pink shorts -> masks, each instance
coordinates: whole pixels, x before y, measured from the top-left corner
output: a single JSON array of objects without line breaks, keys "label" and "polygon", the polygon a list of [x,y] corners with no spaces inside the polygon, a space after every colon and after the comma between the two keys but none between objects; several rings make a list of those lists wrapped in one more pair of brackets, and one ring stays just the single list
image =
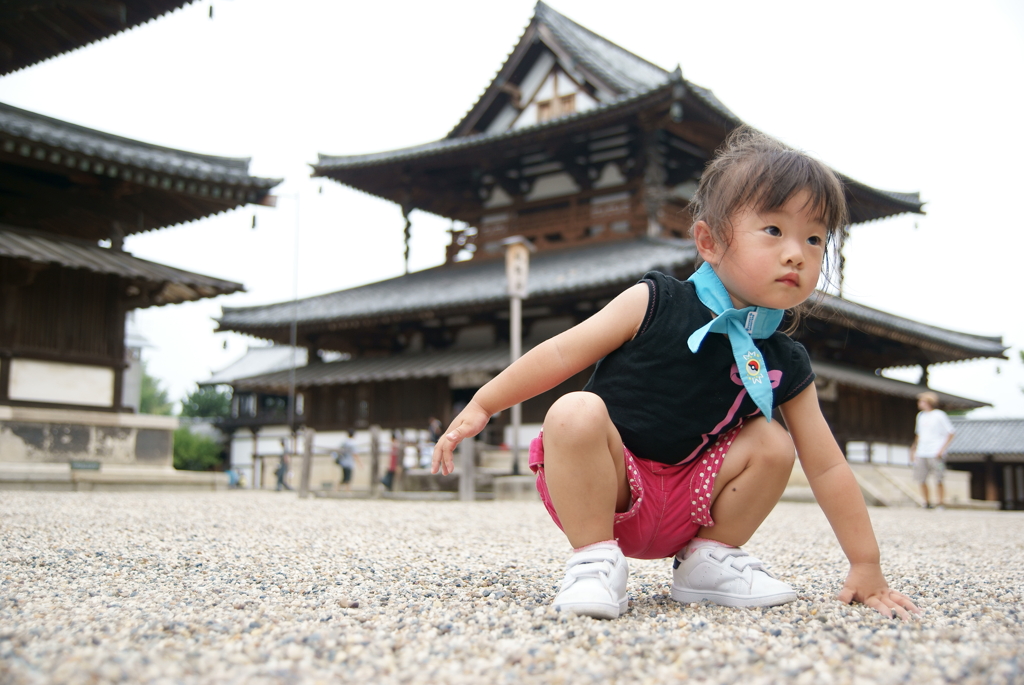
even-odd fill
[{"label": "pink shorts", "polygon": [[[741,424],[719,437],[700,457],[685,465],[668,465],[636,457],[624,445],[624,459],[631,492],[631,501],[627,511],[615,514],[613,532],[625,556],[644,559],[666,558],[674,555],[694,537],[702,526],[714,526],[710,513],[712,492],[716,476],[735,437],[741,429]],[[562,527],[551,501],[544,474],[543,433],[531,442],[529,463],[532,471],[537,474],[536,487],[547,510],[556,524]]]}]

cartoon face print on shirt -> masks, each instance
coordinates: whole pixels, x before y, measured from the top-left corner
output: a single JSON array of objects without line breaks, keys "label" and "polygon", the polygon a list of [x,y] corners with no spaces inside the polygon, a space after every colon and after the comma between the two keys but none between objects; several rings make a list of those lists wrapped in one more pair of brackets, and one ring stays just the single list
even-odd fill
[{"label": "cartoon face print on shirt", "polygon": [[[744,387],[737,364],[733,364],[730,370],[730,377],[733,383],[741,387],[738,394],[723,420],[716,425],[712,432],[703,434],[701,442],[696,449],[680,463],[685,463],[697,456],[709,442],[711,435],[717,434],[732,422],[740,408],[742,401],[747,395],[747,391]],[[783,372],[779,370],[768,370],[767,375],[773,389],[779,387],[783,377]],[[751,367],[750,362],[755,362],[757,374],[763,373],[763,365],[756,359],[751,358],[745,362],[745,373],[750,373]],[[757,414],[760,410],[756,409],[751,416]]]},{"label": "cartoon face print on shirt", "polygon": [[[751,376],[756,376],[762,373],[762,366],[759,360],[752,358],[745,361],[745,373]],[[772,388],[776,388],[780,385],[783,375],[782,371],[776,370],[769,370],[767,374],[770,380]],[[731,369],[730,374],[732,382],[742,387],[743,383],[737,366],[734,364]],[[739,403],[746,394],[746,390],[742,389],[733,410],[730,413],[730,418],[738,408]]]}]

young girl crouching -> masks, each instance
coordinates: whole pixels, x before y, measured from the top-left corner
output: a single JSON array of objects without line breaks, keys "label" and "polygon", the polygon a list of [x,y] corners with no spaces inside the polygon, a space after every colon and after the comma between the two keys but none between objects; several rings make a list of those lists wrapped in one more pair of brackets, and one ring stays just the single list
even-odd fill
[{"label": "young girl crouching", "polygon": [[[567,611],[602,618],[618,618],[628,607],[626,558],[674,558],[671,597],[682,602],[710,601],[728,606],[769,606],[796,600],[795,590],[766,571],[760,561],[741,549],[780,500],[797,454],[813,491],[851,564],[839,600],[860,601],[887,616],[918,610],[906,596],[889,589],[880,567],[879,552],[861,492],[819,408],[807,350],[777,329],[785,313],[806,301],[815,290],[828,251],[837,252],[847,217],[843,190],[833,171],[819,162],[749,128],[733,132],[705,171],[690,207],[695,221],[690,233],[703,264],[687,282],[653,271],[584,322],[533,348],[477,392],[434,449],[433,472],[452,473],[454,448],[462,440],[478,434],[493,414],[548,390],[596,363],[596,369],[584,390],[560,397],[547,412],[542,434],[531,444],[530,461],[543,502],[574,548],[555,606]],[[777,406],[786,424],[770,419]]]}]

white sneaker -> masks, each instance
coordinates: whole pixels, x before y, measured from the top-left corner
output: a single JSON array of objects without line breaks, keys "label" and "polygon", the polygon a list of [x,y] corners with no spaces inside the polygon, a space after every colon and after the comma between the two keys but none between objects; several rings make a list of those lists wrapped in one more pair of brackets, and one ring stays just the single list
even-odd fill
[{"label": "white sneaker", "polygon": [[553,604],[556,608],[576,614],[605,619],[615,619],[626,611],[628,604],[626,591],[628,572],[627,562],[618,546],[609,546],[586,550],[574,554],[567,562],[565,577]]},{"label": "white sneaker", "polygon": [[797,599],[797,594],[789,585],[777,579],[764,568],[762,562],[740,548],[704,546],[697,549],[686,559],[675,558],[673,564],[673,583],[670,596],[676,601],[689,603],[707,600],[720,605],[738,607],[757,607],[783,604]]}]

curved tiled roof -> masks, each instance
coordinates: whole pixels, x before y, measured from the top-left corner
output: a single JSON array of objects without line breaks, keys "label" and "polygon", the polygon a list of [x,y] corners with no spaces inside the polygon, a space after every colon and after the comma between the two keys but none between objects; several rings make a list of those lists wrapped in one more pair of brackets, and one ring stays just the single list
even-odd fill
[{"label": "curved tiled roof", "polygon": [[951,461],[962,461],[982,460],[990,454],[997,461],[1007,461],[1024,462],[1024,419],[1017,418],[987,419],[974,419],[963,417],[951,417],[955,436],[947,451],[948,457]]},{"label": "curved tiled roof", "polygon": [[[290,325],[296,309],[300,325],[318,322],[388,317],[424,311],[443,310],[492,302],[506,302],[507,297],[504,260],[474,260],[434,268],[342,291],[299,300],[297,306],[291,302],[240,308],[225,307],[220,322],[221,330]],[[528,283],[528,298],[536,298],[631,281],[654,269],[670,271],[677,266],[692,262],[696,251],[688,241],[642,239],[629,242],[603,243],[585,248],[554,250],[539,253],[531,259]]]},{"label": "curved tiled roof", "polygon": [[338,156],[319,153],[314,175],[322,175],[336,169],[348,169],[432,156],[487,145],[495,142],[527,137],[535,133],[558,128],[625,110],[631,105],[668,95],[671,89],[667,83],[660,87],[638,93],[583,111],[574,113],[531,126],[494,133],[482,133],[442,139],[419,145],[388,151],[356,155]]},{"label": "curved tiled roof", "polygon": [[0,3],[0,44],[4,49],[0,50],[0,76],[22,69],[104,39],[148,22],[191,3],[194,0],[133,0],[129,2],[48,2],[14,0]]},{"label": "curved tiled roof", "polygon": [[953,349],[968,352],[979,357],[1003,358],[1008,347],[1002,344],[1002,338],[976,335],[945,329],[902,317],[869,307],[819,291],[818,301],[823,309],[833,317],[855,323],[859,329],[869,333],[880,334],[900,340],[924,346],[931,346],[940,351]]},{"label": "curved tiled roof", "polygon": [[[4,222],[79,238],[99,239],[109,237],[114,221],[124,236],[194,220],[251,203],[266,203],[270,189],[281,181],[248,175],[249,160],[200,154],[154,145],[88,128],[0,103],[0,160],[16,169],[17,188],[0,214]],[[65,192],[59,188],[88,188],[88,192]]]},{"label": "curved tiled roof", "polygon": [[281,182],[281,180],[253,177],[248,174],[249,159],[211,156],[163,147],[88,128],[0,103],[0,144],[5,152],[32,157],[38,153],[29,144],[27,150],[21,149],[30,143],[37,143],[117,164],[199,180],[235,184],[266,190]]},{"label": "curved tiled roof", "polygon": [[233,383],[239,379],[265,375],[291,369],[293,365],[297,367],[306,367],[308,360],[308,350],[303,347],[293,347],[285,345],[275,345],[266,347],[252,347],[248,349],[245,355],[228,366],[212,374],[210,378],[198,384],[202,386],[210,386]]},{"label": "curved tiled roof", "polygon": [[241,284],[182,270],[137,258],[128,253],[101,247],[92,242],[57,236],[48,233],[18,229],[0,224],[0,257],[23,260],[44,264],[56,264],[67,268],[82,269],[102,274],[112,274],[133,282],[143,282],[158,286],[156,293],[147,293],[148,300],[141,306],[175,304],[245,290]]},{"label": "curved tiled roof", "polygon": [[[650,103],[671,98],[672,84],[677,80],[651,90],[603,104],[589,110],[578,112],[532,126],[492,133],[483,133],[442,139],[410,147],[367,154],[341,156],[318,154],[313,176],[331,177],[333,172],[346,172],[357,169],[390,165],[413,160],[444,156],[509,141],[528,140],[533,136],[556,133],[566,135],[559,129],[577,128],[597,119],[626,113]],[[905,212],[921,213],[923,206],[918,193],[903,193],[876,189],[837,172],[847,189],[850,205],[851,223],[861,223]]]},{"label": "curved tiled roof", "polygon": [[[290,326],[296,310],[299,324],[377,320],[507,301],[504,260],[473,260],[452,265],[441,266],[362,286],[292,302],[240,308],[224,308],[219,329],[242,331]],[[531,258],[527,299],[533,299],[619,284],[625,287],[651,270],[674,272],[692,265],[696,252],[691,241],[642,237],[631,241],[603,242],[587,246],[540,252]],[[979,336],[936,327],[845,300],[819,291],[820,308],[809,316],[837,321],[869,333],[938,351],[946,360],[982,357],[1003,357],[1006,348],[999,337]]]},{"label": "curved tiled roof", "polygon": [[[915,399],[922,391],[931,389],[920,385],[886,377],[864,369],[836,363],[812,360],[812,368],[818,377],[825,380],[833,380],[842,385],[860,388],[887,395],[908,399]],[[942,406],[952,409],[972,409],[990,405],[986,403],[942,392],[932,391],[939,395]]]},{"label": "curved tiled roof", "polygon": [[453,349],[442,351],[404,353],[387,357],[372,357],[303,366],[292,371],[286,370],[235,380],[231,384],[240,389],[287,389],[293,377],[296,387],[346,384],[408,379],[445,377],[462,372],[473,372],[498,373],[510,364],[510,351],[508,346],[484,349]]}]

